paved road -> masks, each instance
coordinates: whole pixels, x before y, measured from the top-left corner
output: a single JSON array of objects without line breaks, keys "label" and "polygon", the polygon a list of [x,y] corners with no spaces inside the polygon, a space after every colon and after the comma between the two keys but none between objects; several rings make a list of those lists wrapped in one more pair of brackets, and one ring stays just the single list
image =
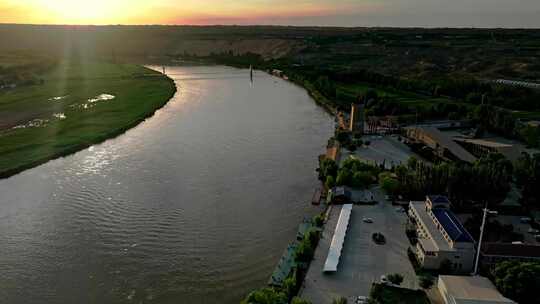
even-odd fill
[{"label": "paved road", "polygon": [[[369,295],[369,291],[373,282],[379,280],[382,274],[399,273],[405,276],[405,280],[402,287],[417,288],[416,276],[407,256],[408,241],[405,235],[405,229],[406,217],[404,213],[397,212],[391,204],[383,200],[379,191],[375,189],[374,193],[381,203],[374,206],[353,206],[349,227],[337,272],[332,274],[323,274],[322,270],[341,208],[340,206],[334,206],[330,213],[330,217],[323,233],[323,238],[315,253],[315,259],[312,263],[307,275],[301,295],[315,304],[330,304],[335,297],[346,296],[352,301],[354,297],[361,295]],[[383,232],[388,242],[384,245],[376,245],[371,239],[373,232]],[[375,223],[369,224],[362,222],[363,217],[371,217]]]}]

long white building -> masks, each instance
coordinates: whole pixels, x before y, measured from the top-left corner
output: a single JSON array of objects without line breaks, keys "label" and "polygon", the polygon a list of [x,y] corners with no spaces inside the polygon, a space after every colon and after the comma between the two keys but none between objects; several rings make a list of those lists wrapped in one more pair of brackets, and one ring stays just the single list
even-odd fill
[{"label": "long white building", "polygon": [[409,215],[411,219],[416,225],[418,237],[418,241],[415,252],[422,266],[427,269],[439,269],[444,261],[448,260],[455,272],[466,273],[472,271],[474,263],[475,247],[474,240],[450,209],[450,201],[444,196],[434,195],[432,196],[427,196],[425,201],[410,202],[409,207]]}]

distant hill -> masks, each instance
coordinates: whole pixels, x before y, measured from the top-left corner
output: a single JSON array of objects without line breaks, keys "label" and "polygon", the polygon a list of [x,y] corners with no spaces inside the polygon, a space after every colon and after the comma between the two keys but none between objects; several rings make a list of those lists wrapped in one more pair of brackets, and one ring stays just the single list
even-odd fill
[{"label": "distant hill", "polygon": [[96,57],[112,61],[127,62],[147,62],[184,54],[202,56],[212,53],[257,54],[268,60],[282,58],[304,65],[330,66],[334,69],[367,69],[390,75],[418,78],[431,78],[466,75],[491,79],[499,78],[538,81],[540,77],[540,30],[498,29],[348,28],[255,26],[65,26],[13,25],[0,25],[0,52],[24,50],[57,57],[62,56]]}]

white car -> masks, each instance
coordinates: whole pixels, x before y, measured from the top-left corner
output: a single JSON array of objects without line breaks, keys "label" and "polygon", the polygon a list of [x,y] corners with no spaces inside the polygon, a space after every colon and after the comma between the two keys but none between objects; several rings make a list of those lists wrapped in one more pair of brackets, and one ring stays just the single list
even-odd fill
[{"label": "white car", "polygon": [[364,216],[363,221],[363,222],[368,223],[373,223],[373,219],[369,218],[365,218]]},{"label": "white car", "polygon": [[368,302],[368,298],[365,296],[358,296],[355,301],[355,304],[367,304]]},{"label": "white car", "polygon": [[382,275],[380,278],[380,282],[381,284],[385,284],[385,285],[390,283],[386,276],[387,275]]}]

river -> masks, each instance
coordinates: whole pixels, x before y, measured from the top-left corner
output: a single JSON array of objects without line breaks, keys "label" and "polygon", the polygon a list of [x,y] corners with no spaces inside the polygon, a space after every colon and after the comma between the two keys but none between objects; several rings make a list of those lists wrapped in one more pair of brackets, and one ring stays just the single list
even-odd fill
[{"label": "river", "polygon": [[309,203],[316,181],[317,155],[324,152],[325,144],[333,129],[333,118],[312,102],[305,90],[285,81],[257,71],[252,86],[249,81],[249,71],[223,67],[167,67],[166,71],[176,82],[178,91],[171,101],[152,117],[118,137],[74,154],[45,164],[0,181],[0,303],[237,303],[249,290],[264,285],[285,248],[295,237],[297,226],[303,217],[318,212]]}]

